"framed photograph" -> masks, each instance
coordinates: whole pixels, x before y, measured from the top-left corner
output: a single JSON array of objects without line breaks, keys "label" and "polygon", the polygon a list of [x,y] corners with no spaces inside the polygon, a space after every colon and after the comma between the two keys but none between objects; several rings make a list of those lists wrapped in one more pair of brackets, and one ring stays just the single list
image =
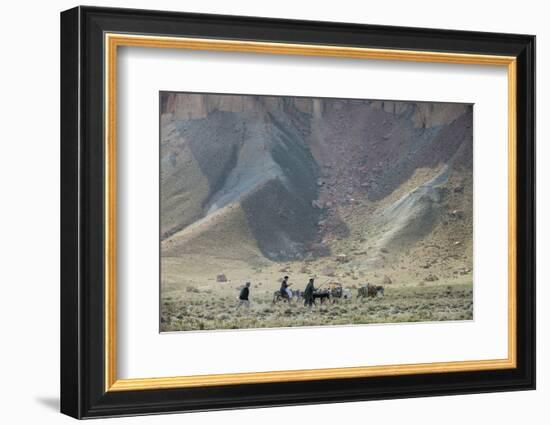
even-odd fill
[{"label": "framed photograph", "polygon": [[61,13],[61,191],[62,195],[61,362],[61,412],[82,418],[533,389],[535,385],[535,109],[535,36],[87,7],[78,7]]}]

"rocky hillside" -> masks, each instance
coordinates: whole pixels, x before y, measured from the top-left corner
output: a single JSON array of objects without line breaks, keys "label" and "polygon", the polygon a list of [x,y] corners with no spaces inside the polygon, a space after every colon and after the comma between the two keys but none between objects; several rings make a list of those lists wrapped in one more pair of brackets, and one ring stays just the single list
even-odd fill
[{"label": "rocky hillside", "polygon": [[[343,253],[350,256],[349,267],[366,266],[384,261],[384,252],[409,252],[425,244],[448,245],[450,251],[471,250],[472,191],[472,105],[410,102],[297,98],[261,96],[208,95],[165,92],[161,94],[161,236],[163,257],[174,257],[196,254],[227,258],[274,261],[310,260]],[[440,240],[451,233],[453,240]],[[353,252],[362,254],[353,260]]]}]

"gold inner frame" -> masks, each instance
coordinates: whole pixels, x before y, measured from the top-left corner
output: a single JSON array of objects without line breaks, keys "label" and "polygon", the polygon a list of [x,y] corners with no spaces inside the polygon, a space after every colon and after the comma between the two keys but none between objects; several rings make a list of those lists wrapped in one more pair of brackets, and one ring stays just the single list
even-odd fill
[{"label": "gold inner frame", "polygon": [[[517,252],[516,207],[516,136],[516,57],[504,56],[367,48],[225,40],[137,35],[106,33],[104,41],[105,51],[105,188],[105,339],[105,391],[122,391],[262,383],[400,375],[423,373],[443,373],[465,371],[478,371],[515,368],[517,364],[516,351],[516,256]],[[352,367],[263,372],[121,379],[117,379],[116,269],[117,262],[116,241],[117,182],[116,178],[117,76],[117,50],[119,46],[241,52],[271,54],[315,56],[418,62],[504,66],[508,73],[508,358],[502,359]]]}]

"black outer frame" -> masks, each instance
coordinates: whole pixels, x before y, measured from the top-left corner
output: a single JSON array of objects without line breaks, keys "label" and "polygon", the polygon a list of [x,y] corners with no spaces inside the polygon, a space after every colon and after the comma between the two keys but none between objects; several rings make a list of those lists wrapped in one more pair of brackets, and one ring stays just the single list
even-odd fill
[{"label": "black outer frame", "polygon": [[[319,403],[535,389],[535,36],[366,25],[123,9],[78,7],[61,13],[61,412],[77,418],[81,418]],[[104,392],[104,146],[104,69],[103,32],[113,32],[345,46],[513,56],[517,57],[517,302],[517,368],[508,370],[444,373],[297,382],[253,384],[199,388],[114,392]]]}]

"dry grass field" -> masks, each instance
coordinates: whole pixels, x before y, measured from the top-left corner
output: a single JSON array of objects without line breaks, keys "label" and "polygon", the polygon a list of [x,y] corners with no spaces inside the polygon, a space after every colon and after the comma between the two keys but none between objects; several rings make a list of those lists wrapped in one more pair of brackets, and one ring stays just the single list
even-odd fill
[{"label": "dry grass field", "polygon": [[468,320],[473,318],[472,284],[459,284],[449,285],[439,284],[416,287],[403,286],[387,288],[384,297],[372,298],[361,300],[356,298],[356,290],[352,300],[341,300],[334,302],[319,303],[311,309],[304,306],[302,300],[273,303],[271,293],[267,291],[255,291],[251,297],[250,308],[237,307],[238,303],[235,296],[217,294],[210,290],[201,290],[191,288],[180,296],[164,296],[161,320],[161,331],[232,329],[335,325],[456,320]]}]

